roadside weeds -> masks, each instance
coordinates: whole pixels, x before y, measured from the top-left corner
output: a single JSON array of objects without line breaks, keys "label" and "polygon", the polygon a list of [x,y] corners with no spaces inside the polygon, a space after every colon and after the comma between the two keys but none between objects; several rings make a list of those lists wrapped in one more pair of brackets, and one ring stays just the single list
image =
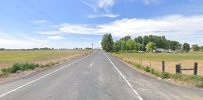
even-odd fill
[{"label": "roadside weeds", "polygon": [[135,69],[135,68],[139,70],[140,71],[144,71],[146,73],[161,79],[169,79],[175,82],[176,83],[180,84],[196,86],[196,87],[203,88],[203,77],[195,75],[191,75],[177,74],[173,74],[166,72],[161,72],[155,69],[148,66],[144,66],[130,61],[124,60],[122,58],[115,56],[124,62],[125,63],[126,63]]},{"label": "roadside weeds", "polygon": [[59,62],[59,61],[47,63],[47,64],[30,63],[16,63],[14,64],[10,67],[6,68],[2,68],[0,71],[0,81],[6,79],[7,79],[14,76],[15,78],[17,75],[17,78],[20,74],[28,72],[30,74],[36,71],[42,71],[55,66],[62,64],[66,61],[70,60],[75,59],[82,56],[86,55],[88,54],[80,54],[82,55],[73,56],[68,59],[64,60]]}]

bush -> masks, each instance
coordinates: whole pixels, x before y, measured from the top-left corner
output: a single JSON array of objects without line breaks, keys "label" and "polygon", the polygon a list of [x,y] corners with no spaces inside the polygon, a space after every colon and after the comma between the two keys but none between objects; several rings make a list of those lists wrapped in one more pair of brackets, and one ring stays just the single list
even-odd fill
[{"label": "bush", "polygon": [[200,81],[202,78],[200,76],[194,75],[193,76],[187,77],[187,80]]},{"label": "bush", "polygon": [[163,79],[170,78],[170,74],[166,72],[162,72],[161,75],[162,80]]},{"label": "bush", "polygon": [[32,70],[38,67],[40,67],[40,65],[38,64],[29,63],[31,64],[27,63],[26,63],[21,65],[21,70],[23,71],[28,70]]},{"label": "bush", "polygon": [[50,66],[50,64],[46,64],[43,66],[48,67]]},{"label": "bush", "polygon": [[11,73],[15,73],[19,70],[21,70],[22,66],[23,65],[17,63],[13,65],[10,70]]},{"label": "bush", "polygon": [[1,70],[0,75],[0,77],[8,76],[8,72],[2,72]]},{"label": "bush", "polygon": [[150,72],[153,76],[154,75],[154,71],[156,71],[152,68],[151,68]]},{"label": "bush", "polygon": [[2,68],[1,71],[3,73],[9,73],[9,71],[10,73],[9,68]]},{"label": "bush", "polygon": [[53,62],[48,64],[42,65],[31,63],[21,63],[23,64],[15,63],[12,67],[6,68],[2,68],[0,71],[0,77],[4,76],[8,76],[9,73],[15,73],[20,70],[23,71],[28,70],[32,70],[38,67],[44,68],[45,67],[49,67],[60,63],[58,62]]},{"label": "bush", "polygon": [[2,72],[15,73],[20,70],[23,71],[28,70],[32,70],[36,68],[36,67],[40,67],[40,65],[39,64],[35,64],[31,63],[31,64],[28,63],[22,64],[17,63],[15,64],[11,67],[10,68],[6,68],[2,69]]},{"label": "bush", "polygon": [[183,80],[183,75],[181,74],[175,74],[170,76],[175,79]]},{"label": "bush", "polygon": [[154,70],[154,75],[158,77],[162,76],[160,75],[162,74],[158,71]]},{"label": "bush", "polygon": [[147,65],[144,69],[144,71],[149,72],[151,71],[151,68],[148,66]]}]

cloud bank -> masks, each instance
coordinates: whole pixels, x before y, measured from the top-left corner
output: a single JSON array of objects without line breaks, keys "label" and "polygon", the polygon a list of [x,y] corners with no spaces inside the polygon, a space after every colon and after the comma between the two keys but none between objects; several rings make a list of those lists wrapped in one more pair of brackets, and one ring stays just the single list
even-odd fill
[{"label": "cloud bank", "polygon": [[105,33],[111,33],[115,36],[120,37],[127,35],[135,36],[148,34],[167,35],[190,35],[203,32],[203,15],[195,16],[185,16],[177,15],[174,15],[170,16],[166,16],[157,18],[147,19],[137,19],[135,18],[131,19],[127,19],[127,18],[114,21],[109,23],[96,25],[78,24],[74,24],[66,23],[58,25],[58,29],[55,30],[57,31],[47,31],[41,32],[39,33],[46,34],[84,34],[97,35],[101,35]]}]

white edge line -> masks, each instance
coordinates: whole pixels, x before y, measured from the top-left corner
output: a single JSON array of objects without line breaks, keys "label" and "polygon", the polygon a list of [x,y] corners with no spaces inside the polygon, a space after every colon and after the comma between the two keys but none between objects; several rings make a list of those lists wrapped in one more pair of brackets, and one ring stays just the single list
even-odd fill
[{"label": "white edge line", "polygon": [[45,76],[40,77],[25,84],[18,87],[7,92],[0,95],[0,99],[1,98],[7,95],[20,89],[33,83],[39,81],[39,80],[44,78],[48,76],[61,70],[69,66],[82,60],[90,56],[91,55],[89,55],[85,57],[71,63],[66,66],[60,68],[55,70],[55,71],[49,73],[44,75]]},{"label": "white edge line", "polygon": [[130,83],[126,78],[115,65],[109,58],[105,53],[104,54],[108,59],[114,67],[119,73],[122,77],[127,83],[129,86],[137,96],[139,100],[143,100],[143,99],[139,94],[133,87]]}]

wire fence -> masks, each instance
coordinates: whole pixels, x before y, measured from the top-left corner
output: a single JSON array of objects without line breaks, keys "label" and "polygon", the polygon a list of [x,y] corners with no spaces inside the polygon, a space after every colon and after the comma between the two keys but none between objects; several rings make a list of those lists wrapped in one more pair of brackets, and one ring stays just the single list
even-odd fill
[{"label": "wire fence", "polygon": [[199,63],[199,61],[195,60],[191,60],[175,61],[168,61],[163,59],[163,60],[163,61],[159,61],[146,59],[140,58],[135,58],[125,57],[121,57],[123,60],[131,62],[145,66],[148,66],[153,68],[161,72],[163,71],[163,62],[164,60],[164,69],[165,72],[168,72],[173,74],[177,73],[176,71],[176,67],[177,63],[179,66],[179,64],[181,65],[181,69],[185,71],[181,71],[182,74],[189,75],[194,75],[194,64],[197,63],[197,75],[203,76],[203,63]]}]

